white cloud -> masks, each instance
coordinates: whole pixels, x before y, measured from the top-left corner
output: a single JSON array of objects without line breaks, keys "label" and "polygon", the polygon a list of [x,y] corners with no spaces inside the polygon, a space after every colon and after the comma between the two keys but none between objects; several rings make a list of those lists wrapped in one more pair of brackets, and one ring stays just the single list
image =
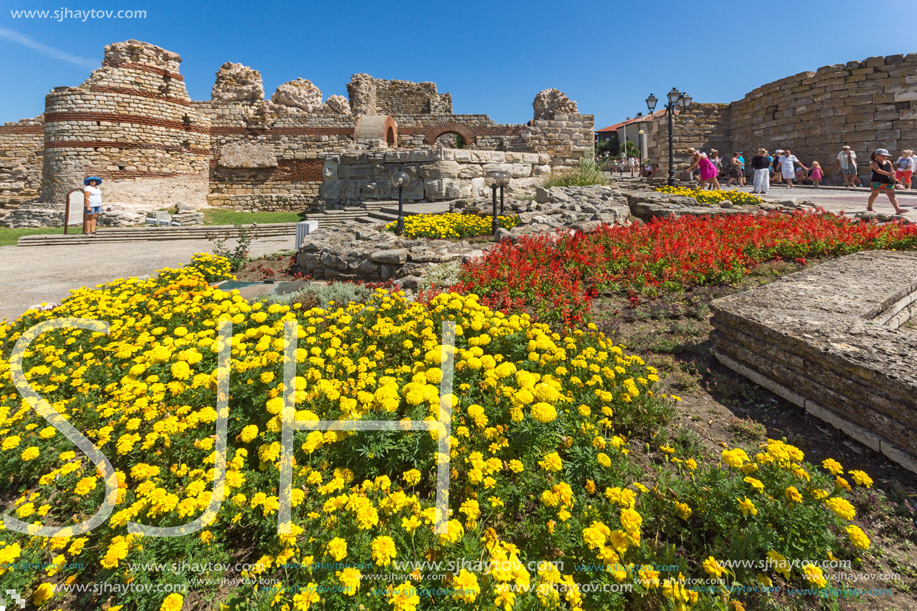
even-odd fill
[{"label": "white cloud", "polygon": [[91,59],[74,55],[43,44],[15,31],[0,27],[0,37],[29,48],[50,57],[60,60],[82,67],[87,67],[93,69],[97,67],[99,62]]}]

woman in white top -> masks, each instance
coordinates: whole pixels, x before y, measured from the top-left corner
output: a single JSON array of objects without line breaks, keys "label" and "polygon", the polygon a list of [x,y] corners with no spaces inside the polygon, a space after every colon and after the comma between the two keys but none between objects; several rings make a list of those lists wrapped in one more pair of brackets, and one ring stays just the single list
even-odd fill
[{"label": "woman in white top", "polygon": [[790,149],[785,149],[781,158],[780,159],[783,179],[787,182],[787,188],[793,187],[793,180],[795,177],[795,173],[794,162],[799,164],[800,167],[808,172],[808,168],[792,154]]},{"label": "woman in white top", "polygon": [[84,179],[84,189],[85,221],[85,232],[89,235],[95,235],[96,225],[101,212],[102,200],[101,190],[98,188],[102,181],[99,177],[91,176]]}]

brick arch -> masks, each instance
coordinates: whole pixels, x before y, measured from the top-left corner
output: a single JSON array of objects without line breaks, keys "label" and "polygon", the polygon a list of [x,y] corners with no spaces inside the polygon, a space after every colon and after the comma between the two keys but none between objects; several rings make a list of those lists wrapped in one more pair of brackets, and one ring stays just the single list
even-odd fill
[{"label": "brick arch", "polygon": [[462,137],[466,145],[472,145],[476,139],[475,133],[467,126],[454,121],[449,121],[434,125],[426,129],[423,143],[429,145],[433,145],[438,137],[446,133],[456,133]]}]

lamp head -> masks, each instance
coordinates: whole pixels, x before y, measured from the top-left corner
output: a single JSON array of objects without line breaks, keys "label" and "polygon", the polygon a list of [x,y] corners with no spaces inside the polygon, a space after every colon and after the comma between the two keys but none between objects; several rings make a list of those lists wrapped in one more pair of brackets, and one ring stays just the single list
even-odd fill
[{"label": "lamp head", "polygon": [[646,100],[646,103],[650,113],[654,112],[656,106],[658,101],[658,99],[651,93]]},{"label": "lamp head", "polygon": [[409,184],[410,180],[410,176],[405,172],[401,171],[394,174],[391,179],[393,186],[398,187],[405,187]]}]

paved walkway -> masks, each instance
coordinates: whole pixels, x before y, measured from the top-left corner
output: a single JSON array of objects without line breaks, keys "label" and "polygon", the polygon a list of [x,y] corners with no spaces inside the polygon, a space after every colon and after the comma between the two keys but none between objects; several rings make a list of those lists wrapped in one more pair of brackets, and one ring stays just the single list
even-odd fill
[{"label": "paved walkway", "polygon": [[[58,303],[68,296],[70,290],[87,285],[92,286],[120,278],[146,275],[164,267],[177,266],[188,262],[195,252],[212,252],[212,243],[206,240],[179,240],[152,242],[133,242],[63,246],[26,247],[8,246],[0,248],[0,319],[13,320],[32,306],[45,302]],[[293,248],[293,236],[282,238],[264,238],[253,241],[249,252],[256,256]],[[228,240],[227,245],[231,246],[235,243]]]}]

